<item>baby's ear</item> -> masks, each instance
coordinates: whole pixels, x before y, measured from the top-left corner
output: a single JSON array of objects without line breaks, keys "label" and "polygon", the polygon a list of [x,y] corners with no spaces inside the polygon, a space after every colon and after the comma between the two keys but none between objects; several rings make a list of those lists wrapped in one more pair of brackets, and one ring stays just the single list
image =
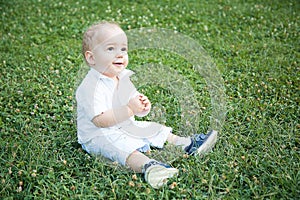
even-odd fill
[{"label": "baby's ear", "polygon": [[90,66],[94,66],[95,64],[95,60],[92,52],[90,51],[86,51],[85,54],[85,58],[87,62]]}]

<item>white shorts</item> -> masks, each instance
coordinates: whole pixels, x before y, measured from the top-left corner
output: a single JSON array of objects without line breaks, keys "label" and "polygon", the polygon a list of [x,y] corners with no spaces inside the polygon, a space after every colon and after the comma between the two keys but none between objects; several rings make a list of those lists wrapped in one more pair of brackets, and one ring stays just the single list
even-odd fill
[{"label": "white shorts", "polygon": [[[111,134],[106,134],[98,136],[83,144],[82,145],[83,149],[87,151],[88,153],[96,155],[101,155],[115,162],[115,161],[125,166],[126,164],[126,160],[130,154],[137,150],[144,152],[149,151],[151,146],[158,148],[162,148],[172,130],[170,127],[163,126],[156,134],[151,137],[143,138],[134,137],[129,133],[123,130],[117,129]],[[147,122],[139,122],[142,123],[149,123]]]}]

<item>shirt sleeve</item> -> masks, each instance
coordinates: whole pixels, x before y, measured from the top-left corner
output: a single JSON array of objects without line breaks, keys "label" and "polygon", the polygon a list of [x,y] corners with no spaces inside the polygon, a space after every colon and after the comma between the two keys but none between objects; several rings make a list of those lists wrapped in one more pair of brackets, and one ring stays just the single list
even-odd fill
[{"label": "shirt sleeve", "polygon": [[[112,108],[111,104],[112,98],[111,100],[110,94],[106,94],[111,91],[108,90],[110,89],[104,88],[100,87],[102,86],[97,85],[95,92],[93,96],[93,113],[94,113],[91,119],[92,119],[96,116],[101,114],[106,111]],[[108,91],[105,91],[106,90]]]},{"label": "shirt sleeve", "polygon": [[84,82],[78,89],[76,93],[77,106],[83,116],[84,114],[90,121],[96,116],[109,109],[108,106],[107,99],[106,95],[101,92],[101,89],[99,85],[99,81],[95,80],[94,81],[89,80],[89,81]]}]

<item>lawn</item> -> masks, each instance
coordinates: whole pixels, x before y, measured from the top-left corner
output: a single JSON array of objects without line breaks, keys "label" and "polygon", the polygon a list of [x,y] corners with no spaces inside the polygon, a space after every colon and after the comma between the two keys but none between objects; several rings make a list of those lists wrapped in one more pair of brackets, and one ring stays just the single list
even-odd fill
[{"label": "lawn", "polygon": [[[0,0],[1,21],[0,104],[0,180],[0,199],[269,199],[300,199],[300,130],[299,109],[300,85],[300,68],[299,63],[300,41],[299,36],[300,4],[298,0],[285,0],[245,1],[233,0],[145,1],[53,0],[49,1],[35,0],[12,1]],[[74,95],[76,89],[86,69],[81,54],[81,37],[86,28],[99,20],[117,21],[128,34],[133,30],[144,28],[166,29],[185,37],[184,41],[192,41],[203,49],[196,49],[188,43],[180,43],[169,49],[157,48],[132,49],[129,53],[130,61],[128,68],[136,72],[135,85],[152,100],[153,108],[152,113],[143,120],[156,120],[171,127],[179,134],[191,135],[194,130],[204,132],[210,128],[216,128],[219,132],[219,139],[213,151],[204,157],[187,157],[177,150],[153,151],[153,157],[157,156],[180,170],[179,176],[170,180],[167,186],[157,190],[152,188],[144,181],[142,176],[101,158],[91,156],[84,152],[77,142],[76,131],[76,109]],[[207,71],[196,70],[194,61],[202,57],[204,48],[209,58]],[[220,119],[219,123],[214,123],[215,118]],[[198,64],[202,66],[203,58]],[[198,53],[199,57],[191,57]]]}]

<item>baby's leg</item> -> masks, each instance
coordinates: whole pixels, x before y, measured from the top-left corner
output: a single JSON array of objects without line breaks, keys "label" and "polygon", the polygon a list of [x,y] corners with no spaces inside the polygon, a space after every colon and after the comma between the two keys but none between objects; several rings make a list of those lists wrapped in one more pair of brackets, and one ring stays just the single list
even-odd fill
[{"label": "baby's leg", "polygon": [[191,138],[189,137],[181,137],[177,135],[170,133],[168,136],[167,141],[172,144],[174,145],[181,146],[184,148],[191,144]]},{"label": "baby's leg", "polygon": [[167,183],[167,179],[176,176],[178,173],[178,169],[174,168],[170,166],[149,158],[142,153],[138,151],[133,151],[135,152],[131,153],[127,159],[126,164],[133,170],[138,173],[143,173],[144,175],[145,180],[154,188],[158,188],[166,184]]},{"label": "baby's leg", "polygon": [[138,173],[142,173],[143,166],[151,161],[151,159],[142,153],[136,150],[137,151],[135,151],[129,155],[126,161],[126,164],[134,171]]}]

